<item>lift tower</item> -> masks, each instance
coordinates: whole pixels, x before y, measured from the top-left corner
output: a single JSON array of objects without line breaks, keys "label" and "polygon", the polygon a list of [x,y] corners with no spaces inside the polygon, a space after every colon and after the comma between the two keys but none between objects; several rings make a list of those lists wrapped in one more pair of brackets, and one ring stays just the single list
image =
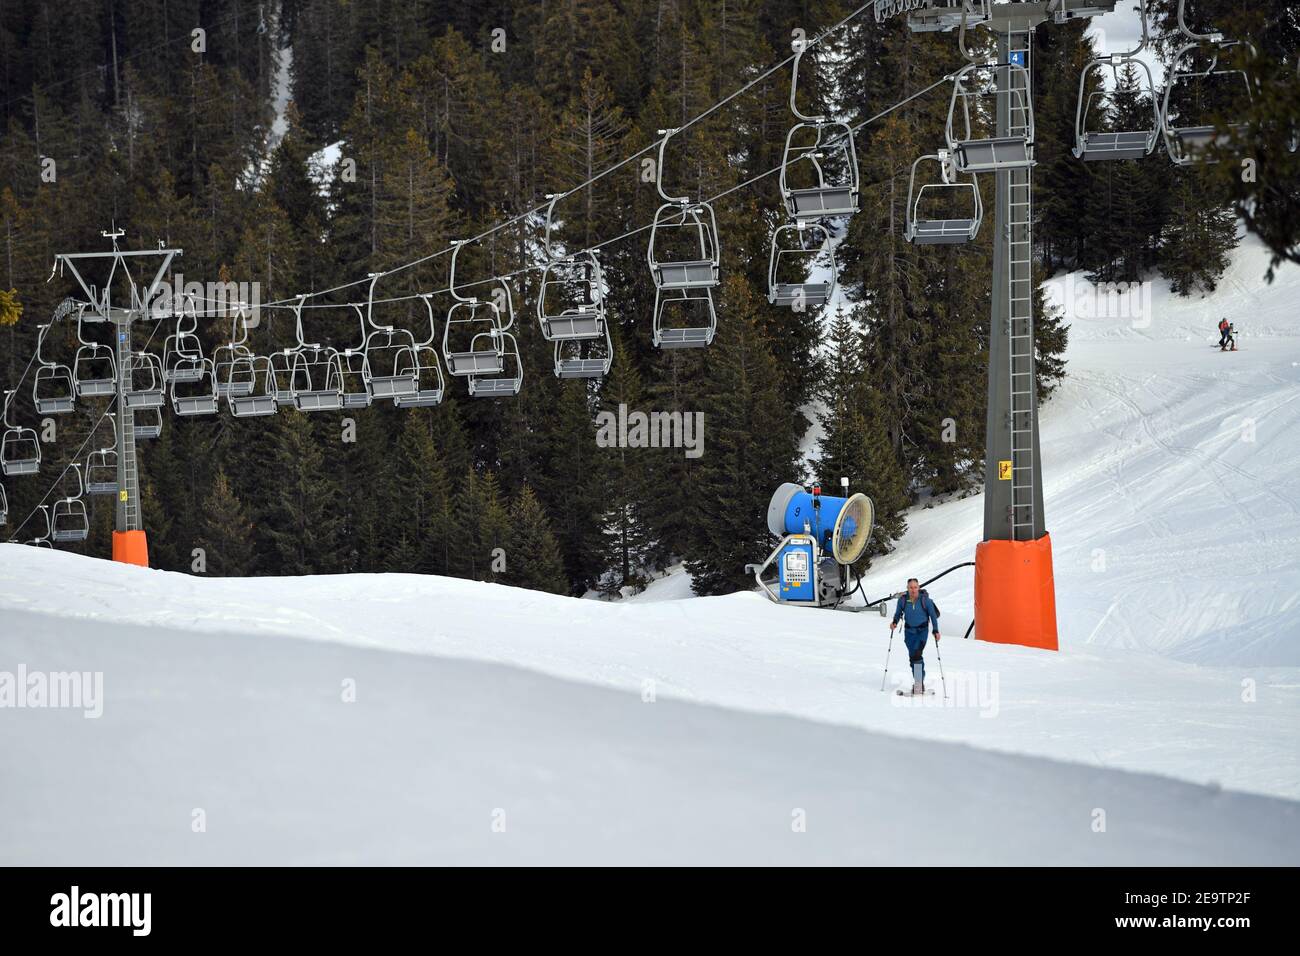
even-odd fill
[{"label": "lift tower", "polygon": [[[975,595],[975,635],[983,640],[1057,649],[1051,542],[1045,526],[1036,390],[1032,260],[1032,37],[1036,26],[1111,13],[1117,0],[1039,0],[1035,2],[993,2],[989,0],[877,0],[876,19],[906,11],[910,29],[919,32],[960,30],[965,53],[965,33],[981,27],[997,39],[995,139],[985,142],[1028,141],[1028,163],[1001,167],[993,156],[980,171],[992,171],[995,178],[995,227],[989,344],[983,541],[976,548]],[[954,109],[961,95],[960,79],[955,78]]]},{"label": "lift tower", "polygon": [[[152,250],[125,251],[118,249],[118,239],[125,235],[120,229],[101,233],[112,242],[113,250],[103,252],[58,254],[55,263],[71,272],[100,320],[110,322],[114,327],[117,380],[115,399],[117,470],[117,497],[113,538],[113,560],[144,566],[148,565],[147,537],[142,521],[135,439],[134,412],[137,407],[161,407],[162,392],[150,390],[149,397],[138,396],[133,388],[133,364],[132,327],[137,322],[152,318],[151,305],[175,257],[183,253],[180,249],[160,247]],[[90,262],[109,262],[107,277],[100,289],[87,281],[78,266]],[[149,286],[142,290],[130,268],[137,261],[160,260]],[[112,297],[114,279],[123,278],[129,286],[129,297],[123,304],[114,304]]]}]

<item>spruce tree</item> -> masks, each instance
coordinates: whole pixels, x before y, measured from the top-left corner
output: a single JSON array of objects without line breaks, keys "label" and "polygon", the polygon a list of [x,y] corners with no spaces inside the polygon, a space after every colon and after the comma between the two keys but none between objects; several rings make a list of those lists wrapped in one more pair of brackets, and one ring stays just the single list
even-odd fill
[{"label": "spruce tree", "polygon": [[449,516],[447,475],[429,431],[429,409],[414,409],[406,414],[397,446],[396,486],[398,490],[395,512],[398,537],[408,542],[410,550],[397,570],[425,573],[444,573],[451,530],[446,523]]},{"label": "spruce tree", "polygon": [[1172,291],[1181,296],[1188,296],[1199,290],[1212,293],[1228,264],[1228,253],[1237,245],[1236,220],[1230,208],[1215,201],[1217,191],[1211,187],[1210,175],[1201,167],[1187,167],[1178,172],[1171,202],[1170,219],[1160,246],[1159,266],[1164,277],[1170,281]]},{"label": "spruce tree", "polygon": [[286,575],[307,575],[338,570],[344,498],[315,434],[311,421],[304,413],[283,408],[274,418],[269,431],[274,434],[273,475],[262,490],[263,500],[258,525],[263,528],[278,562],[278,573]]},{"label": "spruce tree", "polygon": [[[642,450],[627,448],[622,442],[600,450],[601,469],[604,479],[602,526],[604,541],[603,566],[599,589],[607,595],[615,595],[625,586],[639,592],[645,586],[643,566],[648,552],[649,527],[645,512],[646,461]],[[602,413],[619,417],[621,407],[631,412],[642,408],[642,384],[634,363],[619,338],[615,343],[614,362],[601,395]]]},{"label": "spruce tree", "polygon": [[204,550],[208,574],[223,576],[248,576],[255,571],[255,558],[253,525],[242,502],[233,491],[223,469],[218,468],[211,490],[203,503],[202,514],[203,518],[198,543]]},{"label": "spruce tree", "polygon": [[511,539],[509,513],[502,503],[498,481],[491,471],[480,475],[471,469],[466,474],[455,499],[454,516],[456,540],[464,546],[456,551],[459,560],[453,569],[457,576],[486,581],[501,581],[509,572],[513,543]]},{"label": "spruce tree", "polygon": [[861,335],[852,319],[840,310],[832,327],[829,354],[821,396],[823,410],[817,415],[822,434],[818,442],[814,470],[827,494],[839,494],[840,477],[849,477],[851,493],[864,492],[872,501],[875,511],[875,522],[870,546],[863,557],[890,550],[890,543],[901,536],[906,527],[905,511],[910,502],[906,476],[890,444],[883,420],[883,404],[877,391],[870,384],[863,365]]},{"label": "spruce tree", "polygon": [[695,484],[690,495],[677,503],[690,517],[690,536],[685,551],[685,563],[697,594],[721,594],[750,586],[753,581],[743,568],[771,549],[763,506],[773,490],[796,474],[797,438],[780,386],[779,370],[768,341],[757,325],[758,300],[744,282],[735,276],[725,281],[724,305],[728,317],[708,355],[708,372],[713,387],[700,398],[704,428]]},{"label": "spruce tree", "polygon": [[525,484],[510,506],[510,542],[507,558],[507,571],[504,577],[505,582],[518,586],[558,594],[566,593],[569,589],[559,545],[540,502],[529,486]]}]

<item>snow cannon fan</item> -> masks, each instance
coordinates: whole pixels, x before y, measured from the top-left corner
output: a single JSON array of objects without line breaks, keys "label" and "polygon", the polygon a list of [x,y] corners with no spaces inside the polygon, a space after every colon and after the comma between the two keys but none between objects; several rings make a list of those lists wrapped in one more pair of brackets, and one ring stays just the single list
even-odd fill
[{"label": "snow cannon fan", "polygon": [[[782,540],[762,564],[746,566],[766,595],[774,602],[817,607],[838,607],[849,590],[850,566],[862,556],[870,539],[874,516],[874,505],[865,494],[847,495],[848,478],[840,478],[846,497],[823,495],[818,484],[809,491],[797,484],[785,483],[776,490],[768,506],[767,523],[770,531]],[[775,580],[764,577],[774,564],[776,568]]]}]

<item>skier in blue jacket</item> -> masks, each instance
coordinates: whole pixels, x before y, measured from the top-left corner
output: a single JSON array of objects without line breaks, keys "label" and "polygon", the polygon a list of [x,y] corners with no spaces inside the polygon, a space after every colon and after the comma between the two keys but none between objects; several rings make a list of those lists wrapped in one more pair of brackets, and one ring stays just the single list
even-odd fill
[{"label": "skier in blue jacket", "polygon": [[916,578],[910,578],[907,583],[907,594],[900,596],[890,629],[892,634],[901,619],[905,624],[904,641],[909,653],[909,659],[914,679],[913,694],[924,694],[924,678],[925,670],[922,655],[927,639],[927,624],[932,624],[936,644],[940,639],[938,610],[926,592],[922,591]]}]

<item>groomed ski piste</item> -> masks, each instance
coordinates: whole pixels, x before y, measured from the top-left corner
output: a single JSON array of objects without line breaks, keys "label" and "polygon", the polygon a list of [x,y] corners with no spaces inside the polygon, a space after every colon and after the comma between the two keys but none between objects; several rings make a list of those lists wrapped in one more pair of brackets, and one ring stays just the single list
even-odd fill
[{"label": "groomed ski piste", "polygon": [[[88,719],[80,709],[0,709],[0,862],[7,864],[459,863],[586,864],[1300,864],[1300,268],[1286,267],[1266,286],[1264,249],[1246,237],[1213,296],[1179,300],[1154,281],[1149,320],[1072,315],[1067,378],[1041,412],[1047,523],[1054,546],[1060,653],[962,639],[972,614],[970,570],[951,573],[930,590],[942,609],[942,683],[933,641],[926,652],[931,699],[898,698],[907,656],[896,640],[886,680],[887,618],[774,605],[755,592],[696,599],[680,572],[621,602],[572,599],[468,581],[405,574],[220,580],[153,571],[34,548],[0,544],[0,672],[102,672],[102,714]],[[862,588],[872,598],[971,558],[983,524],[979,495],[916,507],[895,553],[876,561]],[[1237,323],[1241,352],[1225,355],[1210,347],[1221,315]],[[1051,294],[1080,304],[1059,276]]]}]

